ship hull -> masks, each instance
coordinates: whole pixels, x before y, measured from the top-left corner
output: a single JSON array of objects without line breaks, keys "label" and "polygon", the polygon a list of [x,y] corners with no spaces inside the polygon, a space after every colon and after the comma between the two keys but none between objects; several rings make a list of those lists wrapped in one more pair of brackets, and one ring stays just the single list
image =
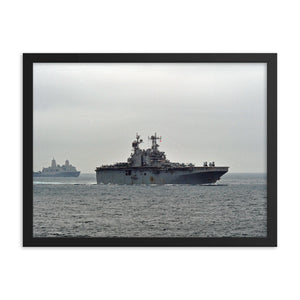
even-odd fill
[{"label": "ship hull", "polygon": [[115,184],[211,184],[216,182],[228,171],[228,167],[196,167],[192,168],[165,169],[155,168],[96,168],[96,174],[97,184],[101,183],[106,184],[112,183]]},{"label": "ship hull", "polygon": [[80,171],[76,172],[60,172],[48,174],[44,174],[41,172],[33,172],[33,177],[78,177],[80,175]]}]

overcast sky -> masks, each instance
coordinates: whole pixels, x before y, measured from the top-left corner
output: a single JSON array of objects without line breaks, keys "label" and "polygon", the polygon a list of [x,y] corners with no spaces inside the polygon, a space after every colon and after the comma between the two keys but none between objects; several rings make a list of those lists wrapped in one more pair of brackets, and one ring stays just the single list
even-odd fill
[{"label": "overcast sky", "polygon": [[265,63],[105,63],[34,63],[34,171],[50,166],[53,156],[60,165],[67,159],[83,173],[93,173],[97,166],[127,160],[131,152],[131,144],[137,131],[145,141],[140,148],[147,148],[150,144],[146,138],[155,132],[162,136],[160,150],[165,151],[168,159],[172,161],[202,165],[204,161],[215,161],[217,166],[230,166],[229,172],[266,172],[266,99],[267,69]]}]

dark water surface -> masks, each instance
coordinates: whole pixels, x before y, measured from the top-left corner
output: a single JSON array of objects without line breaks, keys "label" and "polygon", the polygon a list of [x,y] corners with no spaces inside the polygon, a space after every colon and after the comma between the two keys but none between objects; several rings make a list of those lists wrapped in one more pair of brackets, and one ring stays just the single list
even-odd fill
[{"label": "dark water surface", "polygon": [[83,174],[76,178],[34,178],[33,195],[34,208],[33,231],[35,237],[265,237],[267,233],[267,218],[266,213],[267,203],[266,174],[244,174],[230,173],[223,176],[217,185],[208,186],[196,185],[96,185],[96,174]]}]

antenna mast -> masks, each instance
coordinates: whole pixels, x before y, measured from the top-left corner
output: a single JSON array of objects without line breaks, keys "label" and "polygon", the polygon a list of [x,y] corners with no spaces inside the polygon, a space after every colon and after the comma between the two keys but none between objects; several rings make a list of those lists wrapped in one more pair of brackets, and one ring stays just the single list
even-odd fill
[{"label": "antenna mast", "polygon": [[148,140],[150,140],[151,138],[152,142],[152,149],[155,151],[157,151],[157,149],[159,146],[156,141],[159,140],[163,139],[162,138],[161,135],[159,138],[155,132],[155,135],[153,135],[150,137],[148,137]]}]

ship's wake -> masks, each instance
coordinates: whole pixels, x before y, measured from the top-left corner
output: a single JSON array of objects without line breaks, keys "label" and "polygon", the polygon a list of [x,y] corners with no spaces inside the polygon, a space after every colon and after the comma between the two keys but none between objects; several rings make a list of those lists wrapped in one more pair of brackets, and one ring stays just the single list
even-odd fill
[{"label": "ship's wake", "polygon": [[34,181],[33,184],[36,185],[97,185],[97,183],[93,182],[89,183],[85,183],[71,182],[46,182]]}]

